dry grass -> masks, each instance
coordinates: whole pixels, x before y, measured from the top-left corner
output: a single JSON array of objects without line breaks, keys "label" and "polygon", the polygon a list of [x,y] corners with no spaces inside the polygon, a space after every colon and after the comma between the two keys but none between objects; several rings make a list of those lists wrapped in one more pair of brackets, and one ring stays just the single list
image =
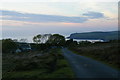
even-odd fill
[{"label": "dry grass", "polygon": [[80,46],[73,48],[70,49],[72,50],[78,54],[81,55],[90,57],[103,62],[115,68],[120,69],[120,58],[119,60],[120,55],[119,51],[118,51],[120,47],[119,44],[120,43],[101,43],[97,44],[94,44],[90,46],[86,46],[82,47],[83,46],[79,47]]}]

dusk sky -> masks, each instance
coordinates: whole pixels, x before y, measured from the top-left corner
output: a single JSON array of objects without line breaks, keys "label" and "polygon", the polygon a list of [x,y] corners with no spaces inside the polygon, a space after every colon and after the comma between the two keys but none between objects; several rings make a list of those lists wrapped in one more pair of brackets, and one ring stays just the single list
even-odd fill
[{"label": "dusk sky", "polygon": [[58,2],[53,0],[53,2],[37,2],[34,0],[30,0],[29,2],[25,2],[22,0],[20,1],[22,2],[10,2],[6,0],[3,2],[2,3],[2,7],[0,10],[0,18],[1,16],[0,21],[2,24],[2,38],[11,38],[15,39],[16,38],[20,39],[21,38],[26,38],[30,40],[28,41],[32,41],[33,36],[38,35],[36,34],[58,33],[63,35],[68,36],[72,33],[76,33],[98,31],[113,31],[118,30],[118,2],[113,0],[114,2],[90,2],[82,2],[78,1],[72,2]]}]

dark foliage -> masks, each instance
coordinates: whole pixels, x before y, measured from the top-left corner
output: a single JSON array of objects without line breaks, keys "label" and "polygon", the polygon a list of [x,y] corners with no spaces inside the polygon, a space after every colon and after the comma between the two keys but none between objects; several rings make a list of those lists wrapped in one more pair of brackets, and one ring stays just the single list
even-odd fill
[{"label": "dark foliage", "polygon": [[16,48],[17,50],[17,44],[11,39],[3,39],[2,42],[2,52],[5,53],[9,53],[15,50]]},{"label": "dark foliage", "polygon": [[120,58],[119,60],[120,55],[119,51],[120,47],[118,42],[120,41],[114,40],[113,41],[102,43],[104,42],[99,42],[90,44],[90,43],[83,45],[83,43],[82,43],[75,47],[72,47],[72,46],[68,48],[76,52],[77,54],[85,56],[91,57],[97,60],[102,61],[113,66],[117,68],[120,68]]}]

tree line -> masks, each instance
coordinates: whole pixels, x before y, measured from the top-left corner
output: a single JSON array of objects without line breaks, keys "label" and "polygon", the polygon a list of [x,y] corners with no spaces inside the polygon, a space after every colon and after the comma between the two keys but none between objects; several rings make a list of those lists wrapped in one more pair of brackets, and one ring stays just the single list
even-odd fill
[{"label": "tree line", "polygon": [[[32,50],[38,50],[38,51],[42,50],[46,50],[46,51],[51,48],[58,47],[72,47],[70,48],[74,47],[74,48],[78,46],[80,47],[81,46],[86,46],[90,45],[88,46],[92,45],[92,43],[87,41],[83,41],[78,43],[77,41],[73,41],[73,39],[65,40],[65,36],[58,34],[39,34],[33,37],[33,42],[35,43],[30,43],[30,44],[32,48]],[[10,53],[12,51],[16,50],[18,47],[18,43],[17,42],[18,40],[7,39],[3,39],[2,42],[2,52],[5,53]],[[22,39],[18,42],[26,42],[27,44],[27,39]],[[111,42],[116,42],[116,40],[111,40],[113,41],[108,41]]]},{"label": "tree line", "polygon": [[[64,46],[65,44],[65,37],[63,35],[57,34],[39,34],[33,37],[33,42],[35,43],[29,43],[33,49],[38,50],[46,50],[52,47],[58,46],[56,47],[60,46]],[[19,45],[18,44],[19,42],[23,42],[26,43],[24,42],[28,43],[26,42],[27,40],[26,39],[22,39],[18,41],[16,38],[16,40],[10,39],[2,39],[2,52],[5,53],[11,53],[9,52],[13,51],[17,49]]]}]

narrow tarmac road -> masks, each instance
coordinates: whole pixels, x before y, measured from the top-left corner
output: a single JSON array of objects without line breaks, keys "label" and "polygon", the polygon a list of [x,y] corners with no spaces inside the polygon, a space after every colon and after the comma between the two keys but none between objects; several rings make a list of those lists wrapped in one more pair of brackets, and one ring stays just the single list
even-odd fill
[{"label": "narrow tarmac road", "polygon": [[92,59],[82,56],[76,54],[65,48],[63,48],[62,51],[65,58],[67,59],[71,66],[74,72],[75,72],[76,78],[118,78],[118,71],[106,65]]}]

